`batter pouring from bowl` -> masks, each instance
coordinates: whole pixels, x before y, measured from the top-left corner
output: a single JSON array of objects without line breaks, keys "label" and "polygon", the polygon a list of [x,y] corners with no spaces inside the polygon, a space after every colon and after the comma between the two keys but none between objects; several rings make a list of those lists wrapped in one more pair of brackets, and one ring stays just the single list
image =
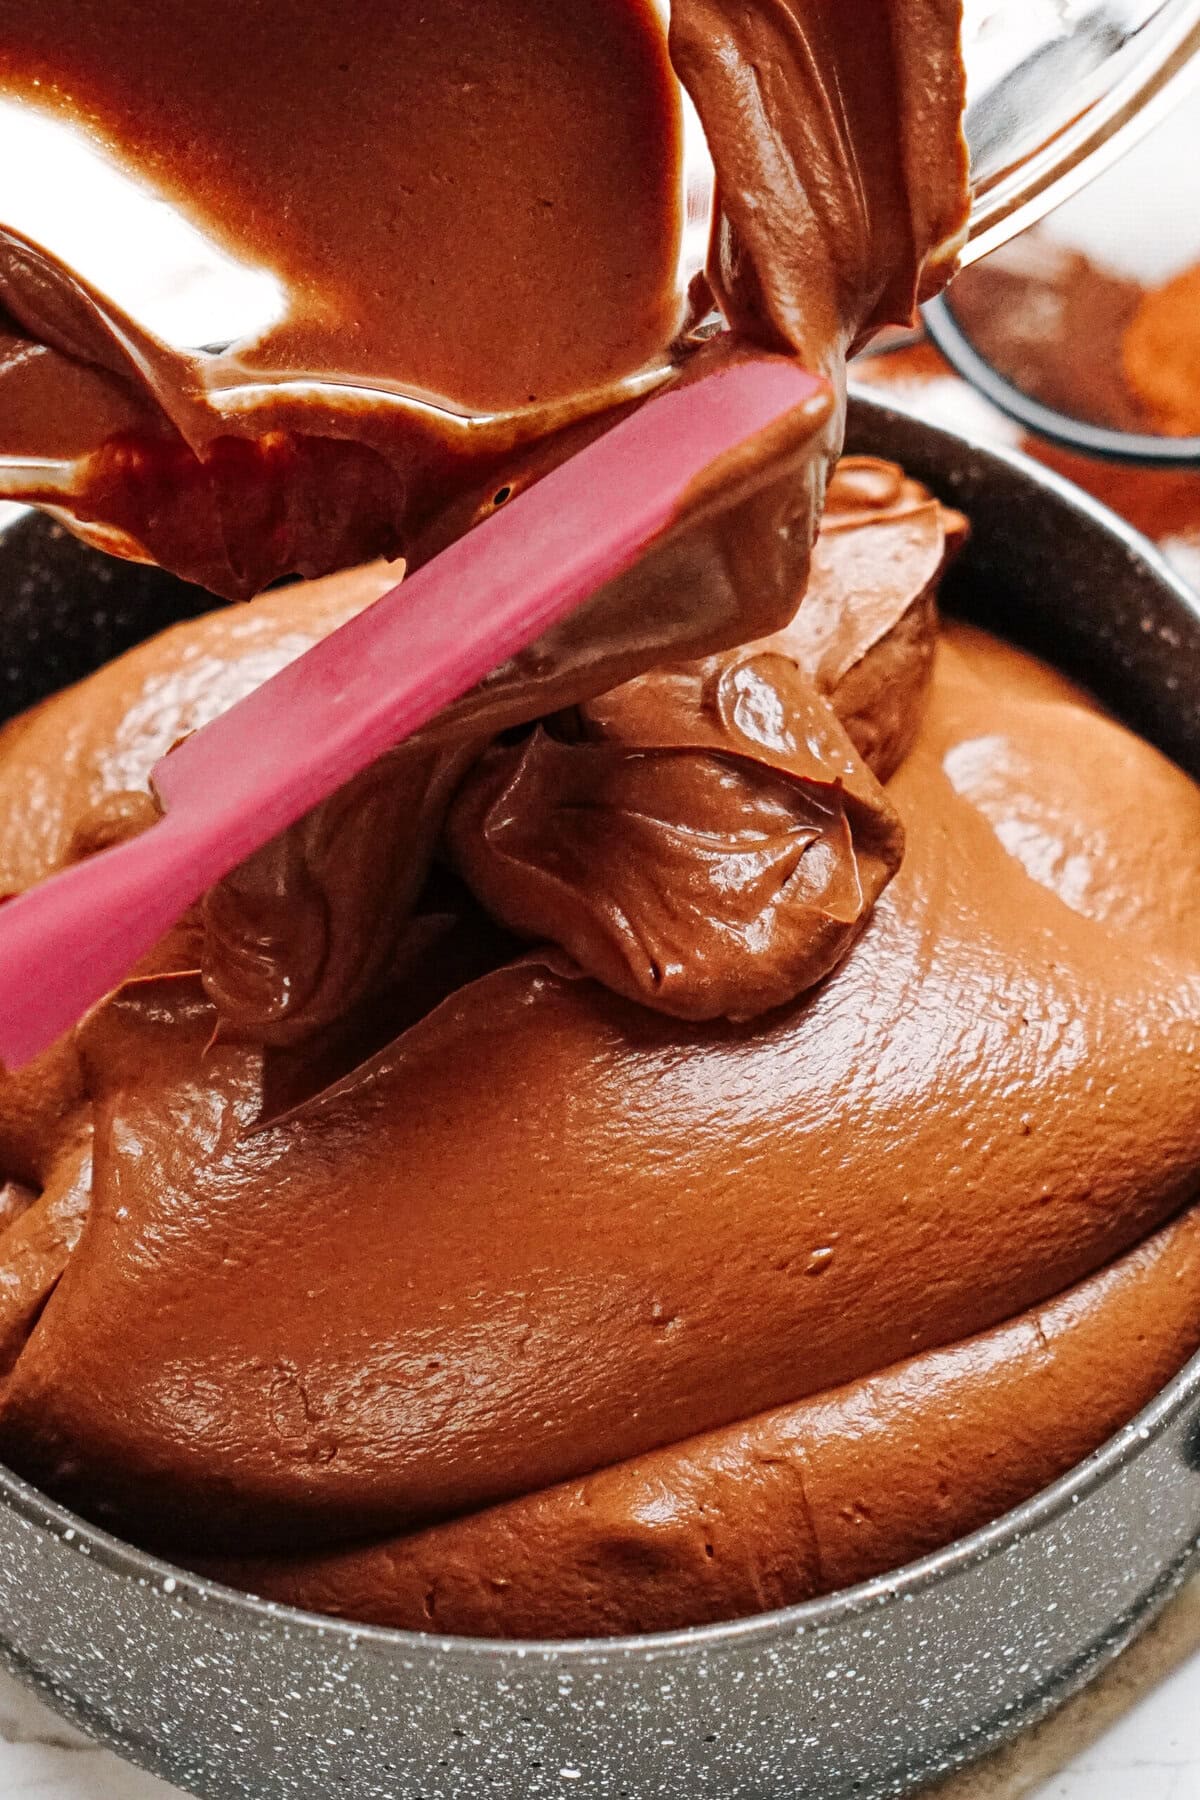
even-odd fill
[{"label": "batter pouring from bowl", "polygon": [[[750,344],[791,351],[839,387],[846,350],[880,325],[903,318],[950,273],[967,217],[958,8],[951,0],[878,0],[863,12],[809,3],[727,8],[686,0],[672,8],[670,35],[651,0],[490,0],[487,6],[359,5],[340,15],[276,0],[252,9],[219,0],[201,33],[164,31],[143,0],[57,0],[12,8],[0,54],[0,92],[77,128],[242,262],[268,267],[280,285],[280,317],[250,338],[204,354],[159,342],[37,244],[4,241],[0,297],[9,317],[0,366],[0,456],[30,466],[25,496],[54,506],[106,547],[151,558],[224,594],[247,596],[285,572],[313,575],[378,554],[418,559],[688,363]],[[746,597],[755,618],[785,622],[840,429],[837,407],[773,524],[792,540],[784,595]],[[686,282],[683,87],[694,97],[716,166],[720,200],[706,274]],[[733,331],[728,344],[702,351],[694,331],[717,298]]]}]

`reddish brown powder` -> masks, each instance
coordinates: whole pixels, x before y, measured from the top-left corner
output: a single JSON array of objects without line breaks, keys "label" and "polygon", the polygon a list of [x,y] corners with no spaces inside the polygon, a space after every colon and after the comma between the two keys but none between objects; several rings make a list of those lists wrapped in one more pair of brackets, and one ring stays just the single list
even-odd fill
[{"label": "reddish brown powder", "polygon": [[1157,430],[1171,436],[1200,435],[1200,264],[1194,265],[1160,287],[1144,294],[1124,335],[1121,366],[1127,383],[1153,416]]}]

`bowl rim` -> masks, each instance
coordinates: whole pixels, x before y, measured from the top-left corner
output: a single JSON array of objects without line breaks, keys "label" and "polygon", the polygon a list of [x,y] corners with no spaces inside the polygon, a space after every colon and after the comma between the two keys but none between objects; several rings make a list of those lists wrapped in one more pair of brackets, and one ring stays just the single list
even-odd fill
[{"label": "bowl rim", "polygon": [[[406,1659],[446,1657],[499,1672],[519,1663],[598,1664],[678,1659],[817,1634],[926,1593],[1000,1555],[1020,1539],[1047,1528],[1107,1484],[1166,1435],[1200,1396],[1199,1351],[1125,1427],[1055,1482],[994,1521],[903,1567],[838,1592],[760,1614],[663,1632],[602,1637],[517,1640],[415,1632],[343,1619],[268,1601],[187,1570],[132,1545],[65,1508],[0,1463],[0,1505],[114,1575],[156,1588],[173,1602],[288,1634],[311,1634],[353,1652],[367,1645]],[[1200,600],[1147,538],[1075,484],[1021,452],[925,419],[917,409],[851,382],[849,395],[860,424],[873,418],[914,426],[1047,492],[1059,505],[1122,544],[1131,559],[1200,625]]]}]

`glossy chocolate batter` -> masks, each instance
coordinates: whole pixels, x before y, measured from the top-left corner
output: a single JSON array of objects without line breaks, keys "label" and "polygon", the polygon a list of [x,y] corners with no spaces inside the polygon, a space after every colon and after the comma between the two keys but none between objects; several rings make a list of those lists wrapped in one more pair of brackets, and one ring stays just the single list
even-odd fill
[{"label": "glossy chocolate batter", "polygon": [[[602,688],[670,653],[699,655],[782,625],[802,585],[828,466],[840,443],[840,386],[845,349],[934,290],[951,270],[967,214],[958,0],[872,0],[865,12],[808,0],[675,0],[668,30],[653,0],[451,0],[432,9],[413,0],[357,0],[353,8],[296,7],[296,0],[215,0],[201,30],[166,30],[154,0],[13,0],[0,45],[0,93],[77,127],[237,257],[279,278],[283,313],[265,332],[205,354],[162,344],[40,247],[0,232],[0,457],[11,462],[6,490],[52,507],[105,548],[158,561],[229,596],[248,596],[287,571],[313,575],[376,555],[421,560],[659,384],[753,343],[793,351],[832,380],[828,403],[779,439],[760,442],[751,480],[729,493],[715,561],[712,520],[697,524],[688,618],[620,590],[586,620],[589,642],[611,648]],[[699,107],[718,174],[719,206],[708,276],[686,283],[680,81]],[[733,333],[703,350],[693,330],[717,294]],[[722,571],[723,592],[704,600],[696,569]]]},{"label": "glossy chocolate batter", "polygon": [[[710,661],[670,666],[476,751],[426,833],[436,860],[422,890],[375,881],[400,845],[410,871],[414,814],[388,804],[384,777],[271,851],[300,907],[251,930],[244,883],[202,909],[69,1045],[0,1090],[0,1178],[26,1190],[0,1243],[0,1447],[15,1467],[118,1530],[261,1592],[355,1617],[441,1630],[556,1635],[680,1625],[783,1603],[891,1566],[996,1514],[1098,1445],[1200,1342],[1200,1255],[1192,1204],[1200,1184],[1200,789],[1040,664],[963,626],[938,632],[932,592],[963,525],[887,464],[843,464],[815,559],[819,581],[787,633]],[[0,735],[0,883],[18,888],[113,829],[135,829],[150,762],[197,702],[190,671],[223,668],[227,692],[367,601],[382,572],[365,570],[174,628]],[[296,969],[320,976],[290,1005]],[[386,936],[387,966],[362,960]]]},{"label": "glossy chocolate batter", "polygon": [[[844,356],[950,272],[966,214],[955,0],[874,0],[869,15],[814,0],[675,0],[668,35],[649,0],[356,5],[353,30],[329,9],[215,0],[200,36],[159,32],[148,0],[30,0],[5,27],[0,90],[77,123],[222,241],[280,276],[283,313],[259,338],[200,353],[157,343],[39,247],[0,239],[0,454],[39,460],[23,490],[123,554],[152,556],[231,595],[375,555],[425,557],[648,391],[755,346],[794,353],[829,378],[828,398],[754,445],[694,500],[669,571],[636,573],[235,871],[78,1031],[0,1090],[0,1453],[45,1488],[130,1536],[265,1593],[367,1620],[522,1637],[675,1626],[797,1599],[889,1567],[998,1513],[1101,1442],[1199,1343],[1200,790],[1048,671],[986,637],[937,625],[936,583],[965,526],[890,464],[844,462],[813,531],[840,434]],[[152,823],[149,768],[174,742],[372,599],[393,579],[382,562],[178,627],[0,732],[0,896]],[[717,222],[705,281],[682,282],[679,77],[697,105],[717,170]],[[732,331],[703,345],[693,329],[715,295]]]}]

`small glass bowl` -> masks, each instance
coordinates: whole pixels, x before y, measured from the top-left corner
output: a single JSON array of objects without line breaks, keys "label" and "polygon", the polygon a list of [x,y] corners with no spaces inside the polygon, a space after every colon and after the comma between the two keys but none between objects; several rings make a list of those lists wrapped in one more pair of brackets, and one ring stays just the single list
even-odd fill
[{"label": "small glass bowl", "polygon": [[1200,468],[1200,96],[1192,96],[1121,162],[1035,228],[961,274],[948,293],[925,308],[928,335],[954,369],[991,403],[1031,433],[1078,454],[1152,468]]}]

